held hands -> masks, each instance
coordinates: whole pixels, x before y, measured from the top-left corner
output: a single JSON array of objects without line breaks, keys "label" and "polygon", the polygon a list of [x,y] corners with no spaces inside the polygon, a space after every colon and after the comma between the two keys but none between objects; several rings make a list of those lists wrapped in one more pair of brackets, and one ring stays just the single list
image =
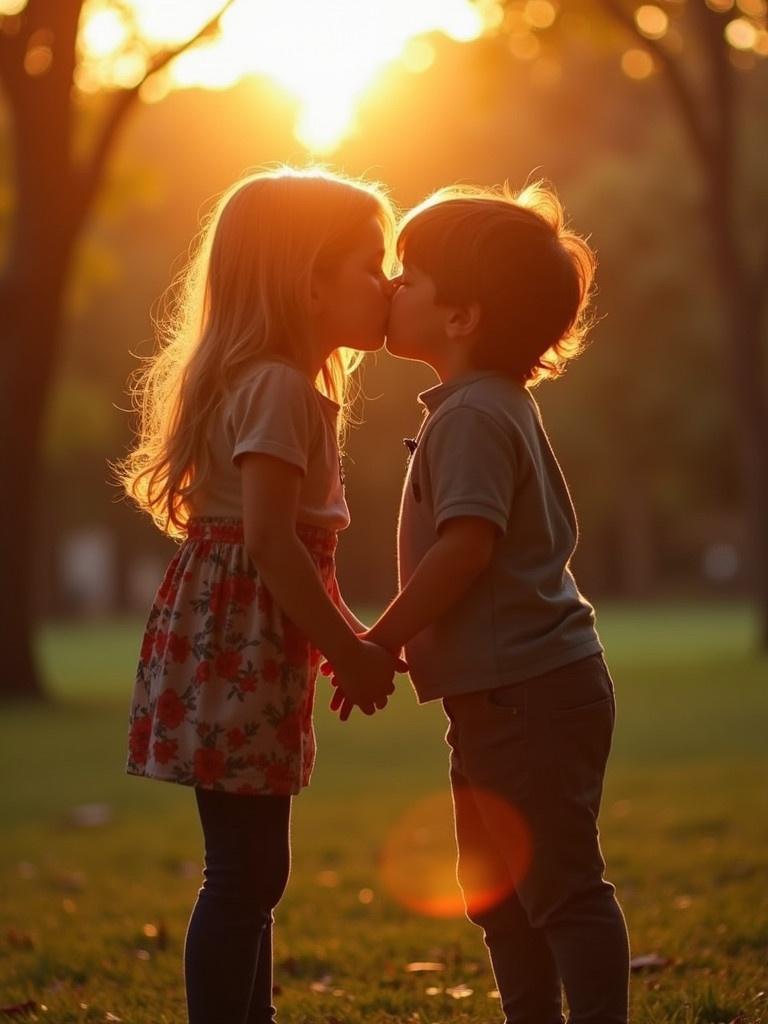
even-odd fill
[{"label": "held hands", "polygon": [[394,691],[393,678],[395,672],[408,670],[403,660],[371,639],[369,633],[358,637],[359,646],[354,658],[344,665],[332,666],[327,662],[322,663],[321,671],[328,676],[336,689],[330,703],[331,710],[338,713],[341,720],[346,721],[354,707],[358,706],[364,714],[371,715],[385,707],[389,696]]}]

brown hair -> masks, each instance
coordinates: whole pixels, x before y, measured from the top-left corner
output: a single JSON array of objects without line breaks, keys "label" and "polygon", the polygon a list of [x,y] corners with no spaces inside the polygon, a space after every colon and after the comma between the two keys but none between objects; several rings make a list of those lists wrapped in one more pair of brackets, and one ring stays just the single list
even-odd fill
[{"label": "brown hair", "polygon": [[480,368],[501,370],[529,385],[557,377],[584,348],[590,323],[587,312],[596,264],[595,255],[585,240],[565,227],[564,212],[555,192],[541,183],[534,183],[514,195],[506,185],[501,189],[482,189],[469,186],[453,186],[440,190],[407,214],[400,226],[397,244],[399,259],[406,258],[434,280],[437,303],[453,306],[477,301],[481,309],[480,336],[472,360]]}]

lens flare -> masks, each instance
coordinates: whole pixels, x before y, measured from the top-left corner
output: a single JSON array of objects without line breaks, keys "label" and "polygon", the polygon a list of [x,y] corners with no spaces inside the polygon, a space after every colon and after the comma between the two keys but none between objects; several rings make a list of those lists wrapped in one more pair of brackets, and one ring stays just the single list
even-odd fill
[{"label": "lens flare", "polygon": [[379,868],[382,883],[393,898],[414,912],[434,918],[462,917],[466,909],[475,914],[505,899],[526,874],[531,858],[531,837],[525,820],[516,808],[492,791],[469,788],[457,790],[454,796],[456,814],[463,822],[463,838],[460,871],[463,895],[457,881],[456,864],[457,858],[453,824],[453,810],[449,794],[433,794],[410,806],[391,829],[382,850]]}]

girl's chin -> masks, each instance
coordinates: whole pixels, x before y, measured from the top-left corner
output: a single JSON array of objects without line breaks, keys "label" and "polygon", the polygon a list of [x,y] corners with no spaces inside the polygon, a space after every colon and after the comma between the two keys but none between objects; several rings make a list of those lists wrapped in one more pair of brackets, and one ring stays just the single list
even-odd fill
[{"label": "girl's chin", "polygon": [[396,337],[387,336],[385,343],[386,350],[392,355],[404,358],[411,358],[415,355],[410,349],[409,345]]},{"label": "girl's chin", "polygon": [[366,352],[373,352],[378,351],[384,347],[385,341],[384,337],[382,336],[375,339],[370,339],[362,341],[355,346],[353,346],[357,351]]}]

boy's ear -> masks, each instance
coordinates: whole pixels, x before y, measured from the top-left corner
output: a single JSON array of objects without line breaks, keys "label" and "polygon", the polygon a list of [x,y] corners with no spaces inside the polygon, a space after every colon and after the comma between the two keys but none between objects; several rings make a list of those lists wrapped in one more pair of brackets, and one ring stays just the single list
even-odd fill
[{"label": "boy's ear", "polygon": [[459,339],[472,335],[476,332],[480,324],[481,314],[481,308],[478,302],[472,302],[465,305],[453,307],[449,310],[446,322],[446,333],[449,337]]}]

